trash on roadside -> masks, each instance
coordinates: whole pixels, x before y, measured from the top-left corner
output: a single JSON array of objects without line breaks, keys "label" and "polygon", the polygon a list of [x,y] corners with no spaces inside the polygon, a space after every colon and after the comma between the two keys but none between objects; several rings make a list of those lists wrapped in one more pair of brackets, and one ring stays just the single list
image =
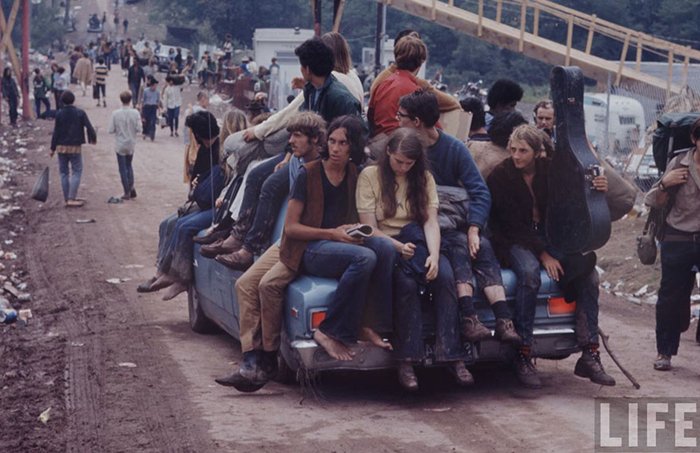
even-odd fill
[{"label": "trash on roadside", "polygon": [[632,294],[636,297],[640,297],[646,294],[648,290],[649,285],[647,284],[643,286],[634,293]]},{"label": "trash on roadside", "polygon": [[136,368],[137,366],[135,363],[131,362],[120,362],[122,363],[118,363],[119,368],[120,367],[131,368]]},{"label": "trash on roadside", "polygon": [[12,252],[5,252],[3,255],[4,259],[7,260],[13,260],[17,259],[17,257],[16,253]]},{"label": "trash on roadside", "polygon": [[50,418],[50,415],[51,407],[50,407],[44,411],[39,415],[38,420],[44,424],[47,424]]},{"label": "trash on roadside", "polygon": [[6,282],[3,286],[4,291],[16,298],[20,296],[20,291],[16,288],[14,286],[11,282]]},{"label": "trash on roadside", "polygon": [[144,268],[144,265],[140,264],[126,264],[128,265],[123,265],[122,267],[127,269],[136,268],[141,269],[139,268]]},{"label": "trash on roadside", "polygon": [[92,219],[76,219],[75,223],[79,224],[83,224],[96,223],[96,220],[91,218]]},{"label": "trash on roadside", "polygon": [[27,293],[22,293],[17,297],[17,301],[22,303],[31,301],[32,297],[31,298],[31,294]]},{"label": "trash on roadside", "polygon": [[7,299],[3,297],[0,297],[0,323],[9,324],[15,322],[17,318],[17,314],[16,310],[12,307]]},{"label": "trash on roadside", "polygon": [[114,284],[118,284],[132,280],[129,278],[111,278],[106,280],[109,283]]},{"label": "trash on roadside", "polygon": [[32,313],[30,309],[20,309],[18,312],[18,319],[22,321],[26,324],[27,324],[29,320],[33,317]]},{"label": "trash on roadside", "polygon": [[632,296],[628,296],[627,299],[629,301],[637,305],[641,305],[641,299]]},{"label": "trash on roadside", "polygon": [[423,411],[430,412],[434,412],[439,413],[451,411],[451,407],[439,407],[435,408],[424,408]]},{"label": "trash on roadside", "polygon": [[112,196],[107,201],[107,203],[114,204],[118,204],[123,202],[123,201],[120,197],[116,197]]},{"label": "trash on roadside", "polygon": [[605,272],[605,270],[600,267],[597,265],[596,264],[595,268],[598,274],[599,275],[603,275]]}]

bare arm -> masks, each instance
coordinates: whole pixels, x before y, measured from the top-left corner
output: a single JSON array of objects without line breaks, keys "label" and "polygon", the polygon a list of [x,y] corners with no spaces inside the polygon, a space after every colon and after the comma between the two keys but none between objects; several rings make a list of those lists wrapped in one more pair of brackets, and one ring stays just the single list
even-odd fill
[{"label": "bare arm", "polygon": [[440,252],[440,231],[438,221],[438,214],[436,208],[428,208],[428,219],[423,226],[429,254],[425,264],[426,270],[426,279],[429,281],[435,279],[438,273],[438,265]]}]

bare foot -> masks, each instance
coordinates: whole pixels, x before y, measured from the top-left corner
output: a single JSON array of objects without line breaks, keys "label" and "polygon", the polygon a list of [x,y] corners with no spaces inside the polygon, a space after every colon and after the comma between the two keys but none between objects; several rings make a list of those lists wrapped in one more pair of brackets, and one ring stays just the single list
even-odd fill
[{"label": "bare foot", "polygon": [[151,291],[157,291],[172,285],[172,284],[176,282],[175,278],[172,277],[166,274],[161,274],[151,285]]},{"label": "bare foot", "polygon": [[354,353],[350,350],[342,343],[326,335],[319,330],[316,330],[313,335],[314,340],[322,347],[323,347],[330,356],[337,360],[346,361],[350,361],[353,359]]},{"label": "bare foot", "polygon": [[180,282],[175,282],[170,286],[163,296],[162,300],[166,301],[172,299],[181,293],[187,291],[188,287],[184,283]]},{"label": "bare foot", "polygon": [[372,329],[368,327],[363,327],[360,331],[360,339],[368,342],[378,347],[391,351],[393,351],[393,346],[388,342],[383,339]]}]

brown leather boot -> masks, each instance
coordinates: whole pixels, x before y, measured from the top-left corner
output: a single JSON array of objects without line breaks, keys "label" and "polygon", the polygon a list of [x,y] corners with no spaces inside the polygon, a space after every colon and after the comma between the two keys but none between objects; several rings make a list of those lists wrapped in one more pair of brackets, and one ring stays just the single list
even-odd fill
[{"label": "brown leather boot", "polygon": [[503,318],[499,318],[496,320],[495,333],[495,337],[501,341],[501,342],[514,344],[516,345],[520,344],[522,340],[516,331],[514,327],[513,323],[511,319]]},{"label": "brown leather boot", "polygon": [[463,317],[461,326],[462,328],[462,334],[465,339],[470,342],[476,342],[487,339],[491,337],[491,331],[479,321],[477,315],[471,315],[473,316]]},{"label": "brown leather boot", "polygon": [[231,235],[230,234],[227,238],[220,241],[216,241],[209,245],[203,245],[200,249],[200,254],[205,257],[212,258],[222,254],[229,254],[238,250],[242,247],[242,243],[238,239]]},{"label": "brown leather boot", "polygon": [[253,263],[253,254],[242,248],[232,253],[217,255],[215,258],[216,261],[232,269],[244,271],[248,269]]}]

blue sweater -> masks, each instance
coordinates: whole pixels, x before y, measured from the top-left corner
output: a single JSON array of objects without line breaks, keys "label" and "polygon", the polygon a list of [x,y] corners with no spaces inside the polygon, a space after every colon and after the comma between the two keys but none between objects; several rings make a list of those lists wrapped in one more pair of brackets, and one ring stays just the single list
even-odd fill
[{"label": "blue sweater", "polygon": [[445,186],[464,187],[469,195],[469,212],[467,220],[470,225],[477,225],[482,231],[486,224],[490,210],[491,202],[490,193],[465,144],[454,137],[439,131],[439,137],[437,142],[427,149],[427,155],[436,184]]}]

